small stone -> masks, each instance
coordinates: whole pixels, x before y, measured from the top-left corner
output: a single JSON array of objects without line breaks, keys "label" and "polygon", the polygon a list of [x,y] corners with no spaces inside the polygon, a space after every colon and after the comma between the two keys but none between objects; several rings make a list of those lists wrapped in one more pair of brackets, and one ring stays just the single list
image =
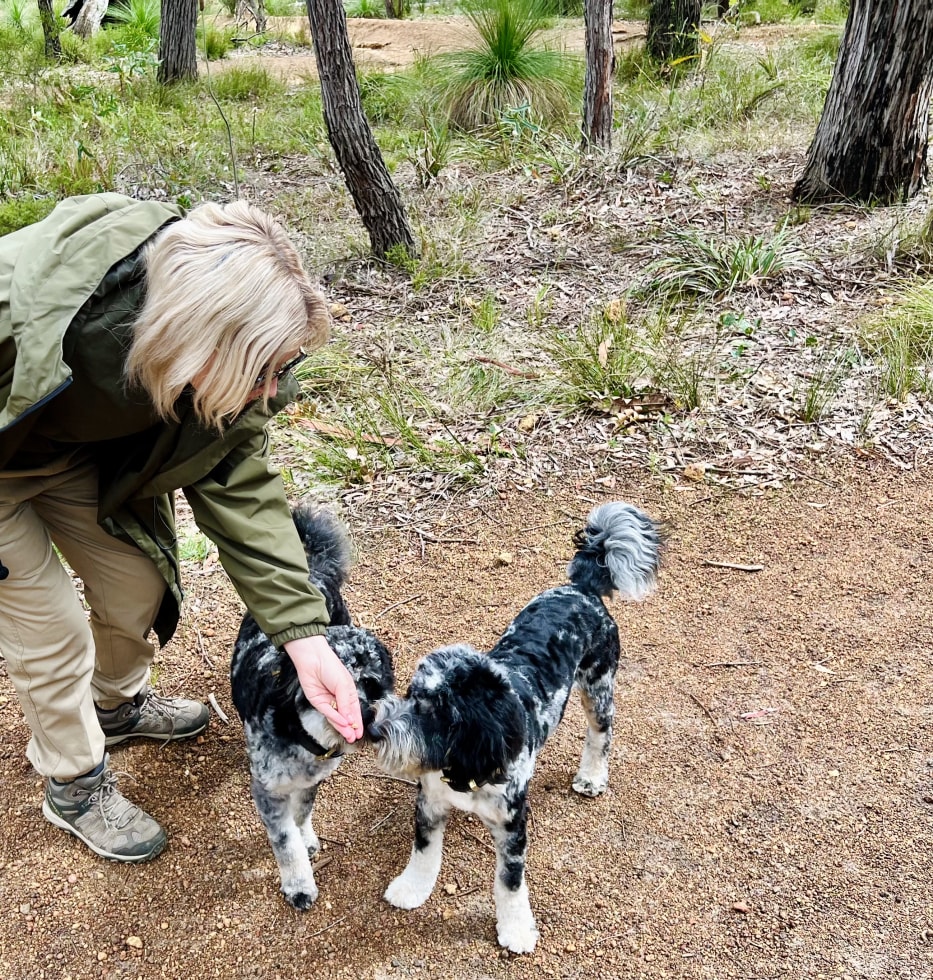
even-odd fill
[{"label": "small stone", "polygon": [[143,949],[143,942],[141,938],[134,935],[132,935],[127,937],[125,941],[126,945],[134,949]]},{"label": "small stone", "polygon": [[744,914],[748,914],[751,910],[748,904],[743,901],[737,901],[731,905],[731,909],[736,912]]}]

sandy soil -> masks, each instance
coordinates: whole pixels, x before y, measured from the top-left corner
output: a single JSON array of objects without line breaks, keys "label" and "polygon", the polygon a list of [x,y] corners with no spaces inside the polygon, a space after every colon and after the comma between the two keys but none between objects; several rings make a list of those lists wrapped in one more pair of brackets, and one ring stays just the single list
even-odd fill
[{"label": "sandy soil", "polygon": [[[393,651],[401,689],[420,656],[455,639],[488,646],[535,592],[562,581],[572,533],[596,501],[628,498],[668,523],[669,541],[659,593],[641,606],[614,606],[626,655],[617,686],[618,721],[609,792],[598,800],[581,799],[569,789],[585,728],[576,699],[541,757],[533,783],[528,881],[542,939],[531,957],[504,956],[496,944],[492,890],[494,855],[482,826],[460,815],[452,818],[439,888],[421,910],[399,913],[380,898],[411,846],[413,788],[381,776],[368,751],[348,760],[320,793],[315,824],[326,845],[317,905],[302,915],[283,903],[271,852],[250,798],[242,734],[229,698],[228,665],[242,608],[215,562],[187,563],[187,615],[176,639],[157,656],[158,690],[217,700],[224,713],[194,745],[130,744],[112,754],[125,792],[165,823],[171,847],[151,866],[129,867],[103,862],[41,819],[41,782],[23,757],[28,733],[0,661],[0,773],[6,814],[0,825],[0,977],[15,980],[156,980],[436,977],[454,980],[641,977],[647,980],[922,980],[933,975],[933,781],[931,665],[933,642],[933,483],[928,465],[930,438],[919,413],[908,438],[873,454],[811,458],[798,447],[789,457],[798,477],[775,490],[681,479],[684,459],[708,458],[741,469],[730,445],[677,446],[676,466],[645,466],[636,432],[624,463],[583,441],[557,447],[536,481],[502,478],[466,495],[412,507],[407,488],[376,483],[345,499],[359,557],[346,598],[359,622],[375,629]],[[700,175],[717,192],[697,204],[664,184],[654,196],[682,219],[721,221],[721,193],[772,226],[782,192],[763,195],[744,160],[741,186],[728,170]],[[442,22],[350,22],[356,53],[404,65],[414,50],[437,50],[454,28]],[[515,291],[518,271],[535,290],[549,239],[528,250],[522,211],[510,233],[505,219],[481,244],[488,267]],[[816,334],[855,319],[872,294],[864,294],[786,307]],[[355,331],[382,301],[332,280],[333,296],[354,305]],[[619,223],[637,231],[651,216],[632,173],[625,183],[634,202]],[[572,198],[575,248],[591,243],[581,230],[600,198]],[[286,74],[311,67],[308,52],[275,56]],[[548,453],[547,432],[567,441],[566,426],[537,434],[534,452]],[[777,184],[794,159],[767,162]],[[563,190],[537,190],[542,212]],[[751,469],[762,467],[766,437]],[[435,304],[454,303],[438,288]]]},{"label": "sandy soil", "polygon": [[[170,850],[150,866],[127,867],[100,861],[41,820],[39,780],[22,758],[27,734],[7,680],[0,681],[1,774],[8,805],[0,831],[0,872],[5,914],[0,922],[0,975],[11,978],[224,977],[544,977],[747,978],[917,978],[933,974],[930,834],[933,830],[933,758],[929,750],[933,485],[928,474],[903,474],[876,465],[818,473],[792,491],[751,498],[691,487],[663,490],[635,473],[606,483],[572,479],[551,494],[506,491],[472,507],[449,506],[433,526],[439,545],[403,528],[350,521],[360,555],[347,596],[360,622],[375,628],[394,651],[401,687],[419,657],[439,643],[460,639],[487,645],[535,592],[561,580],[571,533],[593,501],[619,497],[637,502],[668,523],[670,537],[660,592],[643,606],[615,606],[626,654],[617,689],[618,720],[610,792],[592,801],[569,790],[585,726],[576,700],[540,759],[533,785],[529,880],[542,938],[533,956],[502,956],[496,944],[491,890],[494,860],[482,826],[460,815],[452,820],[439,888],[423,908],[404,914],[379,897],[410,849],[413,789],[381,777],[368,752],[348,760],[320,794],[316,822],[331,861],[319,872],[320,900],[306,915],[291,910],[279,896],[275,865],[249,796],[239,724],[216,719],[196,745],[131,745],[113,752],[129,793],[163,821],[171,836]],[[221,572],[189,568],[190,604],[185,629],[160,656],[159,688],[204,697],[211,691],[232,720],[226,668],[241,609]],[[762,567],[757,573],[716,567],[713,561]]]},{"label": "sandy soil", "polygon": [[[469,46],[475,33],[466,18],[454,17],[396,21],[360,18],[348,18],[347,25],[355,64],[362,70],[389,71],[409,66],[418,56],[429,56],[463,49]],[[211,63],[210,70],[224,70],[241,63],[241,58],[248,58],[251,65],[261,64],[271,73],[289,82],[299,83],[304,79],[317,77],[316,61],[308,43],[310,35],[307,17],[270,17],[269,31],[283,38],[283,43],[265,46],[261,49],[238,48],[227,58]],[[584,37],[582,28],[549,31],[548,42],[574,52],[584,52]],[[643,22],[615,22],[613,33],[616,44],[644,34]],[[289,43],[288,38],[302,39],[300,45]]]}]

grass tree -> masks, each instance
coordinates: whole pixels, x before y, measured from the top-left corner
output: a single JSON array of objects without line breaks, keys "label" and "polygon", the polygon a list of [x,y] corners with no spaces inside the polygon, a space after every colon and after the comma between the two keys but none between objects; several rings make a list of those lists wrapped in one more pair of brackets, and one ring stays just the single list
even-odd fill
[{"label": "grass tree", "polygon": [[441,63],[448,74],[444,100],[451,124],[468,131],[498,122],[504,110],[527,105],[534,116],[542,120],[558,118],[569,110],[579,74],[575,62],[562,51],[544,46],[540,37],[549,23],[546,0],[466,0],[463,9],[480,38],[476,47],[444,57]]}]

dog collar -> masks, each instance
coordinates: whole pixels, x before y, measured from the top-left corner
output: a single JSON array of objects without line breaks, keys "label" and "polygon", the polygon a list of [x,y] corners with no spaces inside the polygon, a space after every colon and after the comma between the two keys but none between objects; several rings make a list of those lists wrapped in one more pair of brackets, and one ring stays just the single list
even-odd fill
[{"label": "dog collar", "polygon": [[343,753],[338,751],[339,746],[334,746],[328,749],[312,738],[303,728],[299,728],[295,735],[296,741],[317,758],[321,761],[336,757],[340,757]]},{"label": "dog collar", "polygon": [[491,783],[502,781],[496,778],[502,776],[502,768],[496,768],[490,775],[485,778],[480,780],[472,779],[465,781],[460,780],[453,776],[451,769],[446,769],[442,770],[442,774],[439,779],[446,784],[455,792],[475,792],[479,789]]}]

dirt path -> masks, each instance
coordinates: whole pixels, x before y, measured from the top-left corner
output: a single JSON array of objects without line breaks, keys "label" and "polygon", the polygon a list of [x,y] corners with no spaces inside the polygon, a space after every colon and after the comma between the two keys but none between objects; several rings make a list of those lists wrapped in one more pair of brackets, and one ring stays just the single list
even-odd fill
[{"label": "dirt path", "polygon": [[[470,46],[474,33],[468,21],[462,17],[432,18],[424,20],[377,20],[357,18],[348,19],[348,31],[355,64],[361,70],[390,71],[409,67],[416,58],[461,50]],[[270,21],[270,33],[304,39],[304,45],[272,44],[259,49],[239,48],[227,57],[210,65],[210,71],[223,71],[243,63],[247,58],[251,65],[262,65],[272,74],[291,84],[302,84],[306,79],[318,77],[315,58],[307,42],[309,36],[307,17],[274,17]],[[582,55],[585,50],[584,29],[563,27],[546,32],[545,43]],[[763,25],[741,29],[742,43],[775,44],[787,35],[787,29],[781,25]],[[640,21],[614,21],[613,40],[617,49],[644,37],[645,25]],[[725,31],[731,36],[734,29],[727,27]]]},{"label": "dirt path", "polygon": [[[438,512],[434,536],[459,541],[436,545],[398,527],[405,515],[387,513],[384,526],[352,524],[361,556],[347,597],[360,622],[375,627],[394,651],[402,688],[419,656],[454,638],[487,645],[534,592],[561,581],[571,533],[593,501],[627,497],[669,523],[670,540],[659,593],[642,606],[616,606],[626,658],[617,687],[618,725],[609,793],[596,801],[579,798],[569,788],[584,730],[576,699],[541,758],[533,784],[529,884],[543,938],[530,958],[503,957],[496,945],[491,890],[494,861],[483,828],[460,815],[452,820],[438,891],[421,910],[403,914],[382,902],[380,892],[405,863],[411,841],[412,788],[380,778],[369,753],[350,759],[320,794],[315,823],[332,860],[319,874],[320,900],[308,914],[294,913],[278,895],[275,865],[250,799],[239,724],[216,719],[197,746],[130,746],[114,752],[114,764],[137,780],[125,788],[165,823],[171,838],[170,850],[150,866],[126,867],[97,860],[40,818],[40,783],[23,759],[27,733],[7,679],[0,678],[1,774],[8,809],[0,828],[0,976],[18,980],[106,978],[441,978],[622,977],[746,980],[750,978],[919,978],[933,976],[931,668],[933,641],[933,485],[928,474],[856,467],[825,471],[789,491],[748,498],[693,486],[663,490],[639,473],[608,484],[569,478],[551,494],[510,491],[473,509]],[[189,621],[160,659],[159,688],[204,697],[212,690],[232,720],[226,673],[240,609],[220,572],[189,567]],[[762,567],[748,572],[707,565],[708,560]]]}]

